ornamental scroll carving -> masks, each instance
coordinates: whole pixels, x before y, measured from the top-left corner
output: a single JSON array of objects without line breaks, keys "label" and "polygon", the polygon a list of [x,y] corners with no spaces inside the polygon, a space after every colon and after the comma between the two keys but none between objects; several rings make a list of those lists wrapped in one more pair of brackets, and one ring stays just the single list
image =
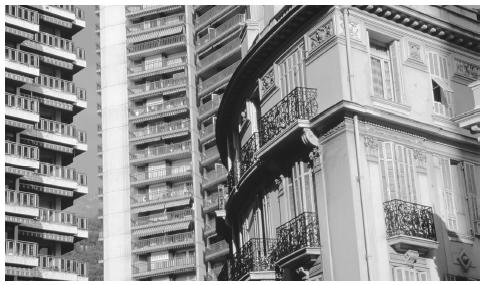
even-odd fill
[{"label": "ornamental scroll carving", "polygon": [[263,96],[268,93],[271,89],[273,89],[275,85],[274,70],[272,67],[260,80],[260,88],[262,96]]},{"label": "ornamental scroll carving", "polygon": [[324,43],[334,35],[334,32],[333,21],[331,20],[326,23],[320,26],[314,31],[310,34],[308,36],[310,40],[310,50],[314,50],[315,49]]},{"label": "ornamental scroll carving", "polygon": [[476,80],[480,78],[480,68],[478,65],[467,62],[457,58],[454,59],[454,60],[456,68],[455,69],[455,73],[462,76]]}]

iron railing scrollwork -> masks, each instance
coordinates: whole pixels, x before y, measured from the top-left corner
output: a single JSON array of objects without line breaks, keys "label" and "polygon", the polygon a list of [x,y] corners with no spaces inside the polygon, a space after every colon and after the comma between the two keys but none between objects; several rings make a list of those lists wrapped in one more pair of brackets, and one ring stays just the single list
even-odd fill
[{"label": "iron railing scrollwork", "polygon": [[301,249],[310,247],[312,248],[321,246],[320,242],[319,225],[317,215],[315,212],[304,212],[276,229],[277,243],[276,249],[272,253],[272,260],[277,261]]},{"label": "iron railing scrollwork", "polygon": [[274,264],[271,258],[271,254],[276,245],[276,239],[251,238],[233,258],[233,262],[231,268],[231,280],[240,280],[244,276],[250,272],[269,271],[274,271]]},{"label": "iron railing scrollwork", "polygon": [[316,102],[317,93],[316,89],[310,88],[296,87],[286,96],[279,102],[265,113],[260,120],[260,137],[261,139],[260,144],[262,146],[281,133],[299,119],[309,119],[313,118],[317,111],[318,107],[317,100]]},{"label": "iron railing scrollwork", "polygon": [[242,147],[241,150],[240,172],[240,176],[243,176],[251,167],[257,163],[257,158],[255,154],[259,149],[259,136],[257,132],[256,132],[251,135],[251,136]]},{"label": "iron railing scrollwork", "polygon": [[232,167],[228,172],[226,184],[227,189],[228,187],[229,195],[230,195],[235,192],[236,182],[237,184],[234,169],[234,167]]},{"label": "iron railing scrollwork", "polygon": [[417,204],[396,199],[384,202],[385,219],[387,238],[399,235],[403,235],[422,238],[437,241],[434,223],[433,211],[432,207]]}]

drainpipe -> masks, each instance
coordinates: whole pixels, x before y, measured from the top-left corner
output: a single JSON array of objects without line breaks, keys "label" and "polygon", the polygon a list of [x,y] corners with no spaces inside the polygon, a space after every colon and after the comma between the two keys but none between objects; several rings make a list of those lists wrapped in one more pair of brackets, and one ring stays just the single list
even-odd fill
[{"label": "drainpipe", "polygon": [[[357,163],[358,186],[359,190],[361,211],[363,227],[364,245],[366,263],[367,277],[369,282],[371,280],[369,260],[367,237],[366,224],[367,224],[366,219],[364,208],[364,192],[362,188],[361,177],[361,152],[360,148],[361,144],[359,136],[359,126],[358,115],[354,115],[353,119],[354,123],[355,147]],[[354,101],[354,88],[352,80],[354,76],[352,72],[351,63],[351,42],[349,28],[348,13],[351,6],[342,6],[341,10],[343,14],[343,19],[345,32],[346,48],[347,59],[348,79],[349,87],[350,101]]]}]

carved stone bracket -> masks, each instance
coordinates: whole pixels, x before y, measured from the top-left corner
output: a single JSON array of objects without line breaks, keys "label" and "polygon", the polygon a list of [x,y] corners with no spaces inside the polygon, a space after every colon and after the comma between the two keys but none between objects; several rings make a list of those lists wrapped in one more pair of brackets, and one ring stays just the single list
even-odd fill
[{"label": "carved stone bracket", "polygon": [[411,250],[407,250],[407,252],[403,255],[404,259],[406,265],[410,267],[413,267],[415,263],[416,263],[419,256],[419,254],[417,251]]}]

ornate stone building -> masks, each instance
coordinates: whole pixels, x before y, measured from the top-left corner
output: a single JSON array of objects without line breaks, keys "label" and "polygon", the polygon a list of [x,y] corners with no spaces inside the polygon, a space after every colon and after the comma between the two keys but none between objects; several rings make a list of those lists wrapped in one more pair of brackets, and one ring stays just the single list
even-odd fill
[{"label": "ornate stone building", "polygon": [[228,196],[224,211],[217,211],[217,230],[230,244],[230,255],[218,278],[222,280],[475,280],[480,278],[480,238],[479,197],[480,161],[477,134],[480,123],[479,114],[479,10],[458,6],[283,6],[251,44],[230,80],[220,105],[216,122],[216,140],[223,164],[228,170]]}]

